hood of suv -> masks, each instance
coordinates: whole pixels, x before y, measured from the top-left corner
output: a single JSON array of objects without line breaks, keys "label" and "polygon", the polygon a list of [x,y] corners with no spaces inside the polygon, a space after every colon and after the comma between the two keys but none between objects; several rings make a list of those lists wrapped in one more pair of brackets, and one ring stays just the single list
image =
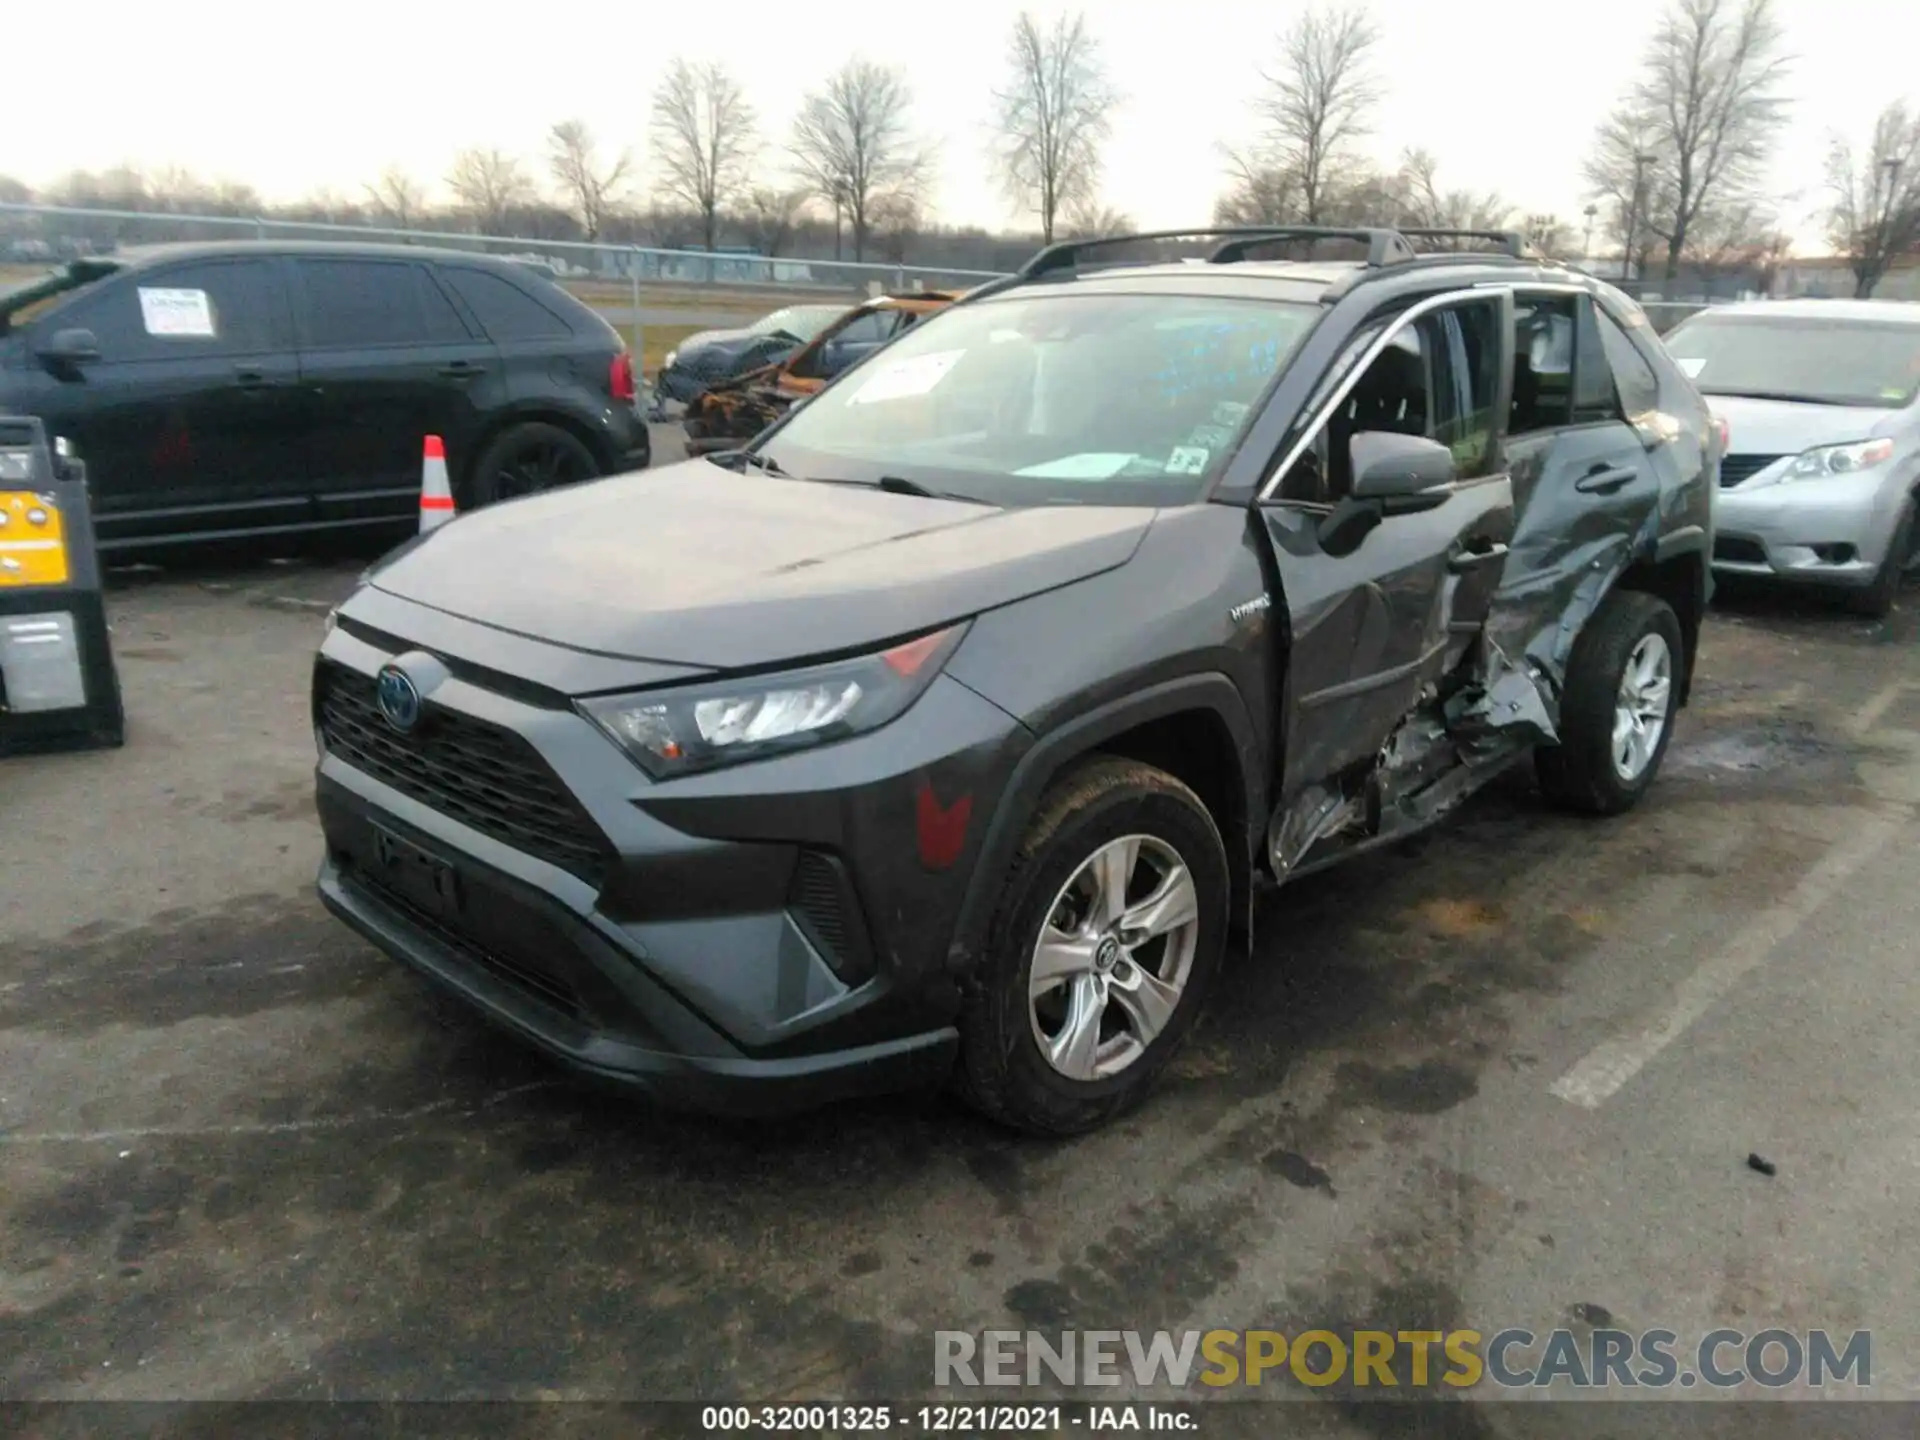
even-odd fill
[{"label": "hood of suv", "polygon": [[1837,406],[1718,395],[1705,397],[1712,413],[1728,422],[1729,454],[1792,456],[1819,446],[1849,443],[1876,437],[1899,412],[1878,408]]},{"label": "hood of suv", "polygon": [[1064,506],[1005,509],[848,486],[739,474],[702,460],[585,484],[467,514],[371,572],[370,583],[387,593],[521,636],[608,656],[718,669],[749,668],[870,647],[1077,581],[1126,563],[1153,520],[1152,509]]}]

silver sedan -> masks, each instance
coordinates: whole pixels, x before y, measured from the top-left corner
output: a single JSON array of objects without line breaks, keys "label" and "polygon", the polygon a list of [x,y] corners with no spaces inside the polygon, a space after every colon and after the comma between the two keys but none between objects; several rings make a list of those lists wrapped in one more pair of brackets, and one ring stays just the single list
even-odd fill
[{"label": "silver sedan", "polygon": [[1667,347],[1726,425],[1728,439],[1715,500],[1715,570],[1840,588],[1857,610],[1884,616],[1916,559],[1915,491],[1920,485],[1920,304],[1809,299],[1752,302],[1713,308],[1688,319],[1666,337]]}]

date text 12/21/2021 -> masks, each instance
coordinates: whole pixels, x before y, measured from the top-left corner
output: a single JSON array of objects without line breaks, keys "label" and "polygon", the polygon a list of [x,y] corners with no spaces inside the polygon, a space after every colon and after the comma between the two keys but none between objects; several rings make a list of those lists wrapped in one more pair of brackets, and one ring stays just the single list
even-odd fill
[{"label": "date text 12/21/2021", "polygon": [[960,1404],[919,1405],[849,1404],[784,1404],[753,1406],[705,1406],[700,1414],[702,1432],[807,1435],[867,1433],[893,1433],[913,1435],[1055,1434],[1072,1429],[1094,1435],[1146,1431],[1190,1434],[1199,1428],[1197,1407],[1146,1403],[1093,1404]]}]

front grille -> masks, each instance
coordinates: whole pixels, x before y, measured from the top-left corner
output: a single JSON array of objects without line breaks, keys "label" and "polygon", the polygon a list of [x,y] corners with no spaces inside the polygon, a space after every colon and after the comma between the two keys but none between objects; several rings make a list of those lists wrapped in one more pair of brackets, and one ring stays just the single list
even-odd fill
[{"label": "front grille", "polygon": [[1750,478],[1755,474],[1785,457],[1781,455],[1743,454],[1728,454],[1721,459],[1719,485],[1724,488],[1735,486]]},{"label": "front grille", "polygon": [[1713,549],[1713,559],[1733,563],[1767,564],[1767,557],[1764,548],[1757,542],[1746,538],[1721,536],[1715,538]]},{"label": "front grille", "polygon": [[365,872],[356,870],[353,878],[386,905],[405,916],[411,922],[471,964],[577,1021],[584,1013],[578,994],[563,977],[523,956],[509,956],[485,945],[431,916]]},{"label": "front grille", "polygon": [[322,741],[329,753],[426,806],[500,842],[598,885],[604,876],[605,848],[597,831],[530,744],[512,732],[467,715],[429,706],[416,730],[402,734],[387,723],[378,709],[373,678],[325,661],[316,673],[316,712]]}]

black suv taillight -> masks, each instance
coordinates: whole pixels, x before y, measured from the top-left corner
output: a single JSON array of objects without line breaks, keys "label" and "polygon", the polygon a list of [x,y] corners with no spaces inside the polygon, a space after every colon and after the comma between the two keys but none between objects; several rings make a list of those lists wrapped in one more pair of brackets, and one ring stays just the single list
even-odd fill
[{"label": "black suv taillight", "polygon": [[624,402],[632,402],[638,397],[635,372],[630,353],[622,350],[610,363],[608,381],[610,393],[613,399]]}]

